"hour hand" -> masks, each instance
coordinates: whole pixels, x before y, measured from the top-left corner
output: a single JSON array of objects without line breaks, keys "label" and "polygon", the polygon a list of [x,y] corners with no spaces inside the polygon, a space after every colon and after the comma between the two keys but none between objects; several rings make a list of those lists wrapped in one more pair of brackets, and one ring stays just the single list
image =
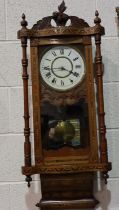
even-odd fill
[{"label": "hour hand", "polygon": [[59,68],[52,68],[55,69],[61,69],[61,67],[57,67]]}]

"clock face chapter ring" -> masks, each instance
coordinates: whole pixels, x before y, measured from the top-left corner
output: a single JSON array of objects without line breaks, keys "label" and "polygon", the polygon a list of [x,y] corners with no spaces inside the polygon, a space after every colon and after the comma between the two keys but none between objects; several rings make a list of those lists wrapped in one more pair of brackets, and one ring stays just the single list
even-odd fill
[{"label": "clock face chapter ring", "polygon": [[[51,70],[55,76],[60,78],[64,78],[69,76],[73,70],[73,65],[71,61],[71,60],[66,57],[58,57],[54,59],[51,65]],[[62,67],[57,68],[58,62],[61,66]],[[70,69],[65,68],[65,66],[67,66],[68,64],[69,68]]]},{"label": "clock face chapter ring", "polygon": [[83,79],[85,75],[85,63],[83,57],[81,53],[78,49],[68,46],[56,46],[49,49],[50,48],[48,48],[43,55],[40,61],[40,73],[43,83],[47,85],[49,87],[54,89],[58,91],[64,91],[69,90],[80,84]]}]

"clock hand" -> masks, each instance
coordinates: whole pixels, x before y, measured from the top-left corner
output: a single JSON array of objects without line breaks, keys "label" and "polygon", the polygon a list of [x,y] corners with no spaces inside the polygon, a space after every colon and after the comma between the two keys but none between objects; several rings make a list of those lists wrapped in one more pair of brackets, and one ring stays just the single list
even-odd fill
[{"label": "clock hand", "polygon": [[[74,74],[76,73],[72,71],[74,70],[69,70],[63,67],[62,68],[62,69],[69,72],[70,73]],[[78,73],[77,72],[77,74],[78,74]]]},{"label": "clock hand", "polygon": [[57,68],[52,68],[55,69],[59,69],[61,71],[67,71],[71,74],[72,74],[77,77],[79,76],[79,73],[75,72],[72,71],[74,70],[69,70],[64,67],[61,67]]},{"label": "clock hand", "polygon": [[52,68],[55,69],[61,69],[61,67],[57,68]]},{"label": "clock hand", "polygon": [[58,69],[60,71],[67,71],[71,74],[72,74],[76,77],[80,76],[79,75],[79,73],[75,72],[73,72],[73,70],[64,69],[66,68],[62,66],[63,67],[55,68],[52,69]]},{"label": "clock hand", "polygon": [[62,66],[63,70],[67,71],[71,74],[72,74],[77,77],[79,76],[79,73],[75,72],[72,71],[74,70],[68,70],[63,67]]},{"label": "clock hand", "polygon": [[79,75],[79,73],[75,72],[72,71],[74,70],[69,70],[64,67],[60,67],[58,68],[54,68],[52,69],[57,69],[57,71],[67,71],[71,74],[72,74],[76,77],[80,76]]},{"label": "clock hand", "polygon": [[69,70],[68,70],[63,67],[58,67],[60,68],[53,68],[53,70],[56,69],[62,71],[68,71],[69,73]]},{"label": "clock hand", "polygon": [[68,72],[73,74],[73,70],[69,70],[64,67],[62,67],[62,70],[67,71],[68,71]]}]

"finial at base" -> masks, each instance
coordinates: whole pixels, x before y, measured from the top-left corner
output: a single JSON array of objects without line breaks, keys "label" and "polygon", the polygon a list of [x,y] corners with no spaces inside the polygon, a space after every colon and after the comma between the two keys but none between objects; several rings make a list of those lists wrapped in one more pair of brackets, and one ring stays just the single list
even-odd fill
[{"label": "finial at base", "polygon": [[28,183],[27,186],[30,187],[30,183],[32,180],[31,176],[26,176],[25,182],[26,181]]}]

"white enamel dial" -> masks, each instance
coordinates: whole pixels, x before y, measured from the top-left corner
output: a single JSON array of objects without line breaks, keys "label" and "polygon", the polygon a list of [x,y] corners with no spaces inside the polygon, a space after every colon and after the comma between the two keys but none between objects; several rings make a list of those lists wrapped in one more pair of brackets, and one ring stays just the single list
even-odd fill
[{"label": "white enamel dial", "polygon": [[55,89],[61,91],[65,91],[72,88],[81,82],[85,74],[85,68],[84,61],[81,55],[76,49],[66,46],[57,46],[59,47],[54,47],[48,50],[43,56],[40,63],[40,73],[43,80],[46,84]]}]

